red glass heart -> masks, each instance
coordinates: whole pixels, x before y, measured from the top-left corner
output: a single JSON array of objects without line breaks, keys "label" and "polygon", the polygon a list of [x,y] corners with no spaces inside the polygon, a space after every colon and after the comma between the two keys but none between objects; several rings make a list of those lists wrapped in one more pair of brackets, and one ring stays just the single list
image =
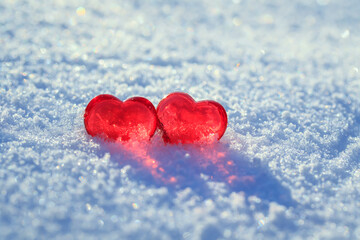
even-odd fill
[{"label": "red glass heart", "polygon": [[166,142],[173,143],[210,143],[220,139],[225,132],[227,125],[227,115],[225,109],[217,102],[209,100],[197,102],[189,95],[185,93],[176,92],[169,95],[159,102],[157,109],[157,113],[160,124],[159,127],[163,133],[163,138]]},{"label": "red glass heart", "polygon": [[107,140],[115,141],[119,140],[124,141],[134,140],[137,141],[149,140],[153,135],[157,127],[157,121],[156,111],[152,103],[145,98],[139,97],[133,97],[123,102],[117,98],[111,95],[103,94],[92,99],[86,107],[84,115],[84,122],[86,130],[90,136],[97,136]]}]

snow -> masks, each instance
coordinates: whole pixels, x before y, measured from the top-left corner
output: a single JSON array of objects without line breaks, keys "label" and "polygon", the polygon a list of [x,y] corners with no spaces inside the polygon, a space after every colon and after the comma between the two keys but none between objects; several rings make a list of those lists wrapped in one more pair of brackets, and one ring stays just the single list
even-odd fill
[{"label": "snow", "polygon": [[[0,239],[360,239],[360,58],[359,4],[357,0],[298,0],[168,1],[69,1],[1,0],[0,8]],[[145,96],[156,106],[163,97],[174,91],[186,91],[197,100],[210,99],[220,102],[227,111],[229,119],[228,129],[219,143],[211,146],[165,146],[158,134],[148,143],[118,145],[91,138],[85,132],[82,116],[87,103],[98,94],[109,93],[123,100],[133,96]]]}]

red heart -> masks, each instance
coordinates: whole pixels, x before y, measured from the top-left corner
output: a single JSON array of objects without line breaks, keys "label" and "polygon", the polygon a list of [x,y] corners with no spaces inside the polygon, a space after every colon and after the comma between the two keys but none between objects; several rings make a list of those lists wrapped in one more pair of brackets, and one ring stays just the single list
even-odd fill
[{"label": "red heart", "polygon": [[217,102],[208,100],[197,102],[189,95],[185,93],[176,92],[167,96],[167,97],[160,101],[157,108],[157,115],[160,122],[159,127],[163,133],[163,138],[166,142],[175,143],[193,143],[197,142],[202,143],[210,143],[221,138],[226,130],[227,124],[227,115],[225,109]]},{"label": "red heart", "polygon": [[91,100],[85,109],[84,120],[85,127],[89,135],[102,137],[103,139],[115,141],[118,140],[122,141],[135,140],[137,141],[148,140],[152,137],[157,127],[157,121],[156,111],[152,103],[145,98],[139,97],[133,97],[123,102],[112,95],[104,94],[96,97]]}]

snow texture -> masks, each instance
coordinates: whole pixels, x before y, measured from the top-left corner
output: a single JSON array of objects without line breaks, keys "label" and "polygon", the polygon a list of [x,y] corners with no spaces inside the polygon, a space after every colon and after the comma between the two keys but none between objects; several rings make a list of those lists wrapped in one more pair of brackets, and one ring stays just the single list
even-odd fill
[{"label": "snow texture", "polygon": [[[360,239],[360,27],[360,5],[358,0],[275,0],[147,1],[1,0],[0,8],[0,239],[282,239]],[[156,106],[163,97],[174,91],[186,91],[197,100],[212,99],[221,103],[227,111],[229,119],[228,129],[219,143],[211,146],[165,146],[157,133],[149,144],[113,144],[89,137],[85,132],[82,116],[87,103],[98,94],[109,93],[123,100],[133,96],[145,96]]]}]

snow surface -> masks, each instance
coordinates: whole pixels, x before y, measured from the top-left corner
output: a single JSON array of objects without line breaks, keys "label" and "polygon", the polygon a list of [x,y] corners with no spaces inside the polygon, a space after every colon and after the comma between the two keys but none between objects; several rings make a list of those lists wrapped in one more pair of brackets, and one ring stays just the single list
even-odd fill
[{"label": "snow surface", "polygon": [[[160,1],[147,1],[1,0],[0,8],[0,239],[266,239],[360,239],[360,24],[360,5],[358,0],[306,0]],[[186,91],[197,100],[212,99],[221,103],[227,109],[229,120],[228,129],[220,143],[213,146],[165,146],[157,133],[151,143],[136,145],[111,144],[89,137],[85,132],[82,116],[87,103],[98,94],[108,93],[123,99],[138,95],[148,98],[156,105],[167,94],[174,91]]]}]

